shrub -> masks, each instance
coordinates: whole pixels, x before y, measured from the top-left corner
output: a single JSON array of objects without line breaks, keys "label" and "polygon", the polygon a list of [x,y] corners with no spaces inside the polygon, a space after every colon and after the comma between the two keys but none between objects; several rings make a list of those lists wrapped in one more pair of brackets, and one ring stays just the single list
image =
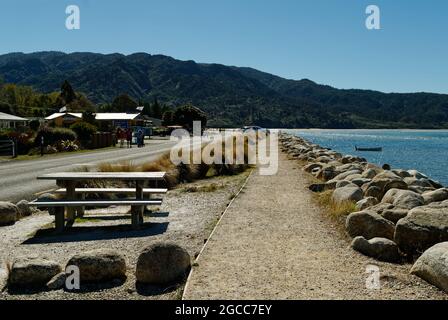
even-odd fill
[{"label": "shrub", "polygon": [[40,146],[42,137],[44,138],[44,145],[52,145],[56,144],[60,141],[76,141],[77,137],[76,133],[72,130],[64,128],[60,128],[42,127],[37,133],[34,143],[35,146]]},{"label": "shrub", "polygon": [[345,217],[351,213],[356,211],[356,203],[349,201],[345,201],[341,203],[337,203],[332,200],[333,190],[327,190],[327,191],[317,194],[317,201],[319,204],[327,209],[330,215],[336,218],[342,218],[345,222]]},{"label": "shrub", "polygon": [[38,131],[38,130],[40,126],[40,122],[37,120],[34,120],[30,121],[29,125],[30,129],[34,131]]},{"label": "shrub", "polygon": [[60,152],[70,152],[77,151],[79,150],[79,146],[73,141],[66,140],[68,141],[60,141],[55,145],[56,149]]},{"label": "shrub", "polygon": [[17,152],[22,155],[28,153],[29,151],[33,146],[33,134],[32,132],[28,132],[22,133],[11,130],[5,130],[0,132],[0,140],[14,140],[17,144]]},{"label": "shrub", "polygon": [[191,105],[186,105],[176,109],[173,115],[173,122],[184,127],[186,129],[191,132],[193,128],[193,121],[200,121],[201,123],[202,130],[204,130],[207,123],[207,115],[203,111],[198,108]]},{"label": "shrub", "polygon": [[72,130],[76,133],[79,140],[85,143],[86,142],[90,141],[92,137],[97,131],[97,127],[89,123],[82,121],[83,122],[78,122],[72,125],[70,128]]}]

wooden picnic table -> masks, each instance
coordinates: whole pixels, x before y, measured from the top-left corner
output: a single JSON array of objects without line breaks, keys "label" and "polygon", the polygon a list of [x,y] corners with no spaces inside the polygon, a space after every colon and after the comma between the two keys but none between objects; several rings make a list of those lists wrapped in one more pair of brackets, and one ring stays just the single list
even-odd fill
[{"label": "wooden picnic table", "polygon": [[[37,179],[42,180],[56,180],[56,185],[63,186],[66,188],[65,200],[72,201],[79,201],[81,204],[83,200],[77,199],[76,183],[82,181],[102,180],[133,181],[135,182],[135,200],[143,200],[144,193],[143,192],[143,186],[144,182],[154,181],[156,182],[164,180],[166,173],[164,172],[61,172],[57,173],[51,173],[38,176]],[[78,210],[82,212],[84,207],[79,207],[67,206],[67,220],[71,221],[75,221],[75,212]],[[139,215],[132,215],[133,219],[138,216],[142,217],[144,206],[139,205],[136,201],[136,205],[132,207],[134,210],[139,211]],[[138,224],[138,221],[133,221],[133,224]]]}]

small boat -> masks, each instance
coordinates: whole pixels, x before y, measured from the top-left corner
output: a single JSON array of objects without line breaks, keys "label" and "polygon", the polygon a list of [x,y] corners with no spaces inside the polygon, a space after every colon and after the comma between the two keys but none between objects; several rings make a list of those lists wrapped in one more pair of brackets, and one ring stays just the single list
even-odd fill
[{"label": "small boat", "polygon": [[358,151],[363,151],[378,152],[382,152],[383,148],[381,147],[364,148],[355,146],[355,150]]}]

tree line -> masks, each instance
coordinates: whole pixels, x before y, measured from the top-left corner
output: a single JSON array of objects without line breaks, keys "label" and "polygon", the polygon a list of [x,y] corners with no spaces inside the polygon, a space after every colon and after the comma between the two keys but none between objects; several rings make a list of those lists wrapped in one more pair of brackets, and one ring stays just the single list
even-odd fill
[{"label": "tree line", "polygon": [[[151,101],[135,100],[127,94],[119,94],[111,103],[96,106],[82,93],[76,92],[67,80],[63,82],[59,92],[43,93],[37,92],[32,87],[8,83],[4,83],[0,77],[0,112],[3,112],[24,117],[44,117],[60,111],[67,112],[78,112],[83,113],[83,118],[87,115],[96,112],[138,112],[146,116],[162,120],[162,125],[166,126],[175,125],[182,125],[188,127],[193,120],[200,120],[205,127],[206,122],[206,115],[203,111],[191,105],[186,105],[176,108],[160,103],[156,96]],[[136,108],[142,107],[141,111]]]}]

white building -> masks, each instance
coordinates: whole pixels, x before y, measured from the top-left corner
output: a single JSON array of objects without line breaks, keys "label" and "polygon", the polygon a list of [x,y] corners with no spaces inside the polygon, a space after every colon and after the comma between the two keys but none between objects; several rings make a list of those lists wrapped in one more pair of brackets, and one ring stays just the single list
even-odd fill
[{"label": "white building", "polygon": [[5,113],[1,112],[0,113],[0,129],[4,129],[15,128],[22,126],[25,126],[28,121],[28,119],[23,118]]},{"label": "white building", "polygon": [[[145,117],[137,113],[95,113],[95,120],[99,122],[105,122],[116,127],[127,127],[135,125],[142,125],[146,122],[151,124],[151,121],[145,121]],[[66,127],[78,121],[82,120],[82,113],[55,113],[45,118],[45,120],[50,122],[54,122],[56,126],[64,126]]]}]

